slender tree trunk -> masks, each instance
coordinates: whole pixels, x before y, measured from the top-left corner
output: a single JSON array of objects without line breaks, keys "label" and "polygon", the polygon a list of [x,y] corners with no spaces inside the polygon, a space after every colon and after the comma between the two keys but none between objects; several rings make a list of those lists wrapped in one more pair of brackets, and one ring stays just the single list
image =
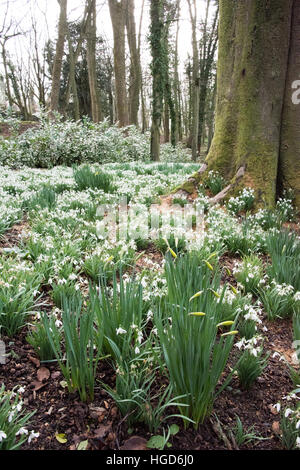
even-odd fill
[{"label": "slender tree trunk", "polygon": [[8,100],[10,108],[11,107],[13,106],[13,102],[11,90],[10,85],[8,68],[7,59],[6,46],[6,42],[4,41],[2,45],[2,59],[3,63],[5,80],[6,93]]},{"label": "slender tree trunk", "polygon": [[[80,118],[80,114],[79,101],[78,97],[76,80],[75,73],[75,68],[74,53],[71,39],[69,30],[67,27],[67,34],[69,50],[69,77],[73,98],[73,104],[74,118],[77,122]],[[66,105],[68,104],[67,102]]]},{"label": "slender tree trunk", "polygon": [[126,14],[126,25],[129,49],[131,62],[130,69],[129,103],[129,123],[138,126],[139,97],[140,95],[141,69],[138,45],[137,46],[136,28],[134,12],[134,0],[125,0]]},{"label": "slender tree trunk", "polygon": [[164,47],[163,40],[164,42],[163,33],[164,28],[163,17],[163,5],[162,0],[151,0],[150,10],[151,22],[151,33],[150,37],[152,57],[152,75],[153,79],[152,90],[152,114],[151,137],[151,158],[155,161],[159,161],[160,151],[160,131],[163,109],[164,79],[165,75],[164,68]]},{"label": "slender tree trunk", "polygon": [[192,79],[192,118],[191,133],[191,137],[192,159],[196,162],[198,155],[198,139],[199,117],[199,96],[200,88],[199,65],[199,55],[197,37],[197,11],[196,0],[193,1],[194,8],[192,8],[192,0],[187,0],[188,2],[190,17],[192,28],[192,40],[193,56]]},{"label": "slender tree trunk", "polygon": [[99,97],[97,84],[96,61],[96,0],[90,0],[91,12],[88,23],[87,28],[87,61],[88,67],[89,87],[91,100],[91,104],[92,118],[94,122],[99,122],[101,119],[100,98]]},{"label": "slender tree trunk", "polygon": [[181,0],[177,0],[177,11],[176,9],[178,19],[177,24],[176,32],[175,47],[174,70],[174,116],[175,120],[174,127],[174,142],[175,146],[178,143],[180,131],[179,131],[181,119],[180,114],[180,84],[178,67],[179,61],[179,52],[178,48],[180,23],[179,19],[181,10]]},{"label": "slender tree trunk", "polygon": [[60,84],[62,64],[63,57],[67,23],[67,0],[58,0],[60,7],[60,12],[58,28],[58,37],[56,45],[56,50],[53,67],[52,76],[52,86],[50,104],[50,109],[52,112],[58,110],[59,106],[59,102]]},{"label": "slender tree trunk", "polygon": [[114,38],[114,63],[115,81],[116,101],[117,119],[120,127],[127,126],[129,122],[127,94],[126,87],[126,73],[125,50],[125,21],[126,17],[125,12],[125,4],[124,0],[119,1],[115,0],[109,0],[109,6]]}]

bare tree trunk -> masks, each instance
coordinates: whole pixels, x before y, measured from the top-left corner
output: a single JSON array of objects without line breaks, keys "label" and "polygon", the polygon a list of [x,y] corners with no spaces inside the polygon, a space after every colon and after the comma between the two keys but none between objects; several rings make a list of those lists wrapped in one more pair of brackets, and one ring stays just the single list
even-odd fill
[{"label": "bare tree trunk", "polygon": [[192,71],[192,115],[191,136],[192,158],[196,162],[198,155],[198,139],[199,117],[199,98],[200,88],[199,65],[199,55],[197,37],[197,11],[196,0],[193,0],[193,9],[192,6],[192,0],[187,0],[188,2],[192,31],[193,62]]},{"label": "bare tree trunk", "polygon": [[138,126],[139,97],[140,95],[141,69],[139,50],[137,45],[136,28],[134,12],[134,0],[125,0],[126,16],[126,24],[127,34],[131,60],[130,71],[129,99],[129,123]]},{"label": "bare tree trunk", "polygon": [[[300,5],[299,1],[294,0],[292,18],[292,28],[289,55],[288,71],[286,79],[286,86],[283,111],[282,116],[281,137],[278,176],[278,188],[280,192],[284,189],[292,189],[295,196],[295,202],[298,208],[300,207],[300,124],[300,103],[293,102],[292,95],[295,87],[293,85],[296,79],[299,79],[300,63]],[[297,86],[300,87],[300,81]]]},{"label": "bare tree trunk", "polygon": [[151,0],[150,10],[151,20],[151,33],[150,37],[152,57],[152,76],[153,80],[152,87],[152,115],[151,138],[151,158],[155,161],[159,161],[160,153],[160,131],[163,109],[164,80],[165,76],[164,67],[164,47],[163,40],[164,42],[163,33],[164,28],[162,0]]},{"label": "bare tree trunk", "polygon": [[[73,102],[74,118],[77,122],[80,118],[79,100],[78,98],[77,87],[75,73],[75,68],[74,53],[71,39],[69,30],[67,27],[67,35],[69,50],[69,68],[70,66],[69,75],[70,87],[71,87],[73,98]],[[66,103],[66,107],[67,105],[69,103]]]},{"label": "bare tree trunk", "polygon": [[50,103],[50,109],[52,112],[58,110],[59,106],[59,102],[60,82],[61,76],[62,62],[64,50],[64,45],[66,33],[67,21],[67,0],[58,0],[60,7],[60,12],[58,28],[58,37],[56,45],[56,50],[53,67],[52,76],[52,87]]},{"label": "bare tree trunk", "polygon": [[89,86],[91,101],[92,118],[94,122],[99,122],[101,119],[100,101],[97,86],[96,61],[96,0],[90,0],[91,10],[91,15],[90,13],[87,29],[87,60],[88,68]]},{"label": "bare tree trunk", "polygon": [[129,122],[126,83],[126,73],[125,50],[125,5],[124,0],[119,1],[115,0],[109,0],[109,6],[114,38],[114,65],[115,79],[116,101],[117,119],[120,127],[127,126]]}]

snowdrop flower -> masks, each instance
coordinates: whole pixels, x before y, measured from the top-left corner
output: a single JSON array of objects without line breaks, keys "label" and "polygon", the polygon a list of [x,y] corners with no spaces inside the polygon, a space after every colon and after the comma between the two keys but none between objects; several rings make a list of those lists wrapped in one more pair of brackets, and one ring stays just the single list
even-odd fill
[{"label": "snowdrop flower", "polygon": [[25,434],[28,435],[28,430],[25,428],[23,427],[22,426],[16,434],[17,437],[17,435],[21,435]]},{"label": "snowdrop flower", "polygon": [[140,352],[140,350],[137,346],[135,349],[135,353],[137,356]]},{"label": "snowdrop flower", "polygon": [[21,386],[21,388],[20,386],[17,392],[20,394],[21,394],[25,392],[25,388]]},{"label": "snowdrop flower", "polygon": [[28,443],[30,444],[32,440],[32,439],[37,438],[39,437],[39,433],[38,432],[36,433],[33,431],[31,431],[31,432],[28,439]]},{"label": "snowdrop flower", "polygon": [[58,318],[55,322],[56,327],[58,328],[62,326],[62,320],[61,322]]},{"label": "snowdrop flower", "polygon": [[297,437],[296,442],[296,447],[299,448],[300,448],[300,437]]},{"label": "snowdrop flower", "polygon": [[285,415],[286,419],[290,414],[293,414],[293,410],[289,408],[288,407],[285,411],[284,417]]},{"label": "snowdrop flower", "polygon": [[281,404],[279,403],[275,403],[277,404],[273,405],[273,408],[276,409],[277,412],[279,412],[281,408]]},{"label": "snowdrop flower", "polygon": [[279,358],[280,361],[284,360],[284,357],[282,356],[276,351],[272,356],[272,358],[280,357]]},{"label": "snowdrop flower", "polygon": [[126,330],[121,327],[120,327],[116,329],[116,333],[117,335],[122,334],[126,334],[127,332]]},{"label": "snowdrop flower", "polygon": [[7,437],[6,433],[5,432],[0,430],[0,442],[4,439],[8,438]]}]

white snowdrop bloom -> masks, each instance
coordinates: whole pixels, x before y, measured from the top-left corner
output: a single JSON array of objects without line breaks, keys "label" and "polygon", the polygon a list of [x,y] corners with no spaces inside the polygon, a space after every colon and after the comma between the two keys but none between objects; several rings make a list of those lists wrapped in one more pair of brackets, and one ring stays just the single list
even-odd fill
[{"label": "white snowdrop bloom", "polygon": [[19,435],[24,435],[22,434],[28,435],[28,430],[25,428],[23,427],[22,426],[16,434],[16,436]]},{"label": "white snowdrop bloom", "polygon": [[139,347],[136,347],[135,350],[135,354],[140,354],[140,350]]},{"label": "white snowdrop bloom", "polygon": [[0,442],[4,439],[8,438],[7,437],[7,434],[3,431],[0,430]]},{"label": "white snowdrop bloom", "polygon": [[294,300],[296,301],[300,301],[300,291],[297,291],[294,296]]},{"label": "white snowdrop bloom", "polygon": [[36,433],[33,431],[31,431],[31,432],[28,439],[28,443],[30,444],[32,440],[32,439],[37,438],[39,437],[39,433],[38,432]]},{"label": "white snowdrop bloom", "polygon": [[56,327],[58,328],[62,326],[62,320],[61,322],[58,318],[55,322]]},{"label": "white snowdrop bloom", "polygon": [[273,353],[272,358],[280,357],[279,358],[280,361],[284,360],[284,358],[285,357],[281,356],[277,351]]},{"label": "white snowdrop bloom", "polygon": [[25,392],[25,387],[21,386],[22,387],[18,387],[20,388],[16,391],[20,394],[21,394]]},{"label": "white snowdrop bloom", "polygon": [[299,448],[300,448],[300,437],[297,437],[296,442],[296,447]]},{"label": "white snowdrop bloom", "polygon": [[126,330],[121,327],[120,327],[116,329],[116,334],[118,335],[122,334],[126,334],[127,332]]},{"label": "white snowdrop bloom", "polygon": [[289,408],[288,407],[285,411],[284,417],[285,415],[286,419],[289,415],[293,414],[293,410]]},{"label": "white snowdrop bloom", "polygon": [[296,429],[300,429],[300,420],[298,420],[296,424]]},{"label": "white snowdrop bloom", "polygon": [[279,412],[281,408],[281,404],[279,403],[275,403],[277,404],[273,405],[273,408],[276,409],[277,412]]}]

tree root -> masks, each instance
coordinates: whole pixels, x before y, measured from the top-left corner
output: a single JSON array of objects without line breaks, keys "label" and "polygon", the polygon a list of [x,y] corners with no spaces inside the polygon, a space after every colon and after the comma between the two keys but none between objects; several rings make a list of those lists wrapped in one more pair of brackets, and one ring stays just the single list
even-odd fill
[{"label": "tree root", "polygon": [[[194,196],[200,183],[200,182],[204,180],[204,176],[208,171],[208,164],[204,163],[197,172],[190,177],[181,185],[174,189],[175,190],[171,193],[173,198],[180,196],[184,193],[190,196]],[[239,184],[242,178],[244,177],[246,169],[245,166],[241,166],[236,173],[229,184],[221,191],[213,197],[209,199],[209,204],[214,205],[220,202],[226,198],[229,194],[233,192]]]}]

